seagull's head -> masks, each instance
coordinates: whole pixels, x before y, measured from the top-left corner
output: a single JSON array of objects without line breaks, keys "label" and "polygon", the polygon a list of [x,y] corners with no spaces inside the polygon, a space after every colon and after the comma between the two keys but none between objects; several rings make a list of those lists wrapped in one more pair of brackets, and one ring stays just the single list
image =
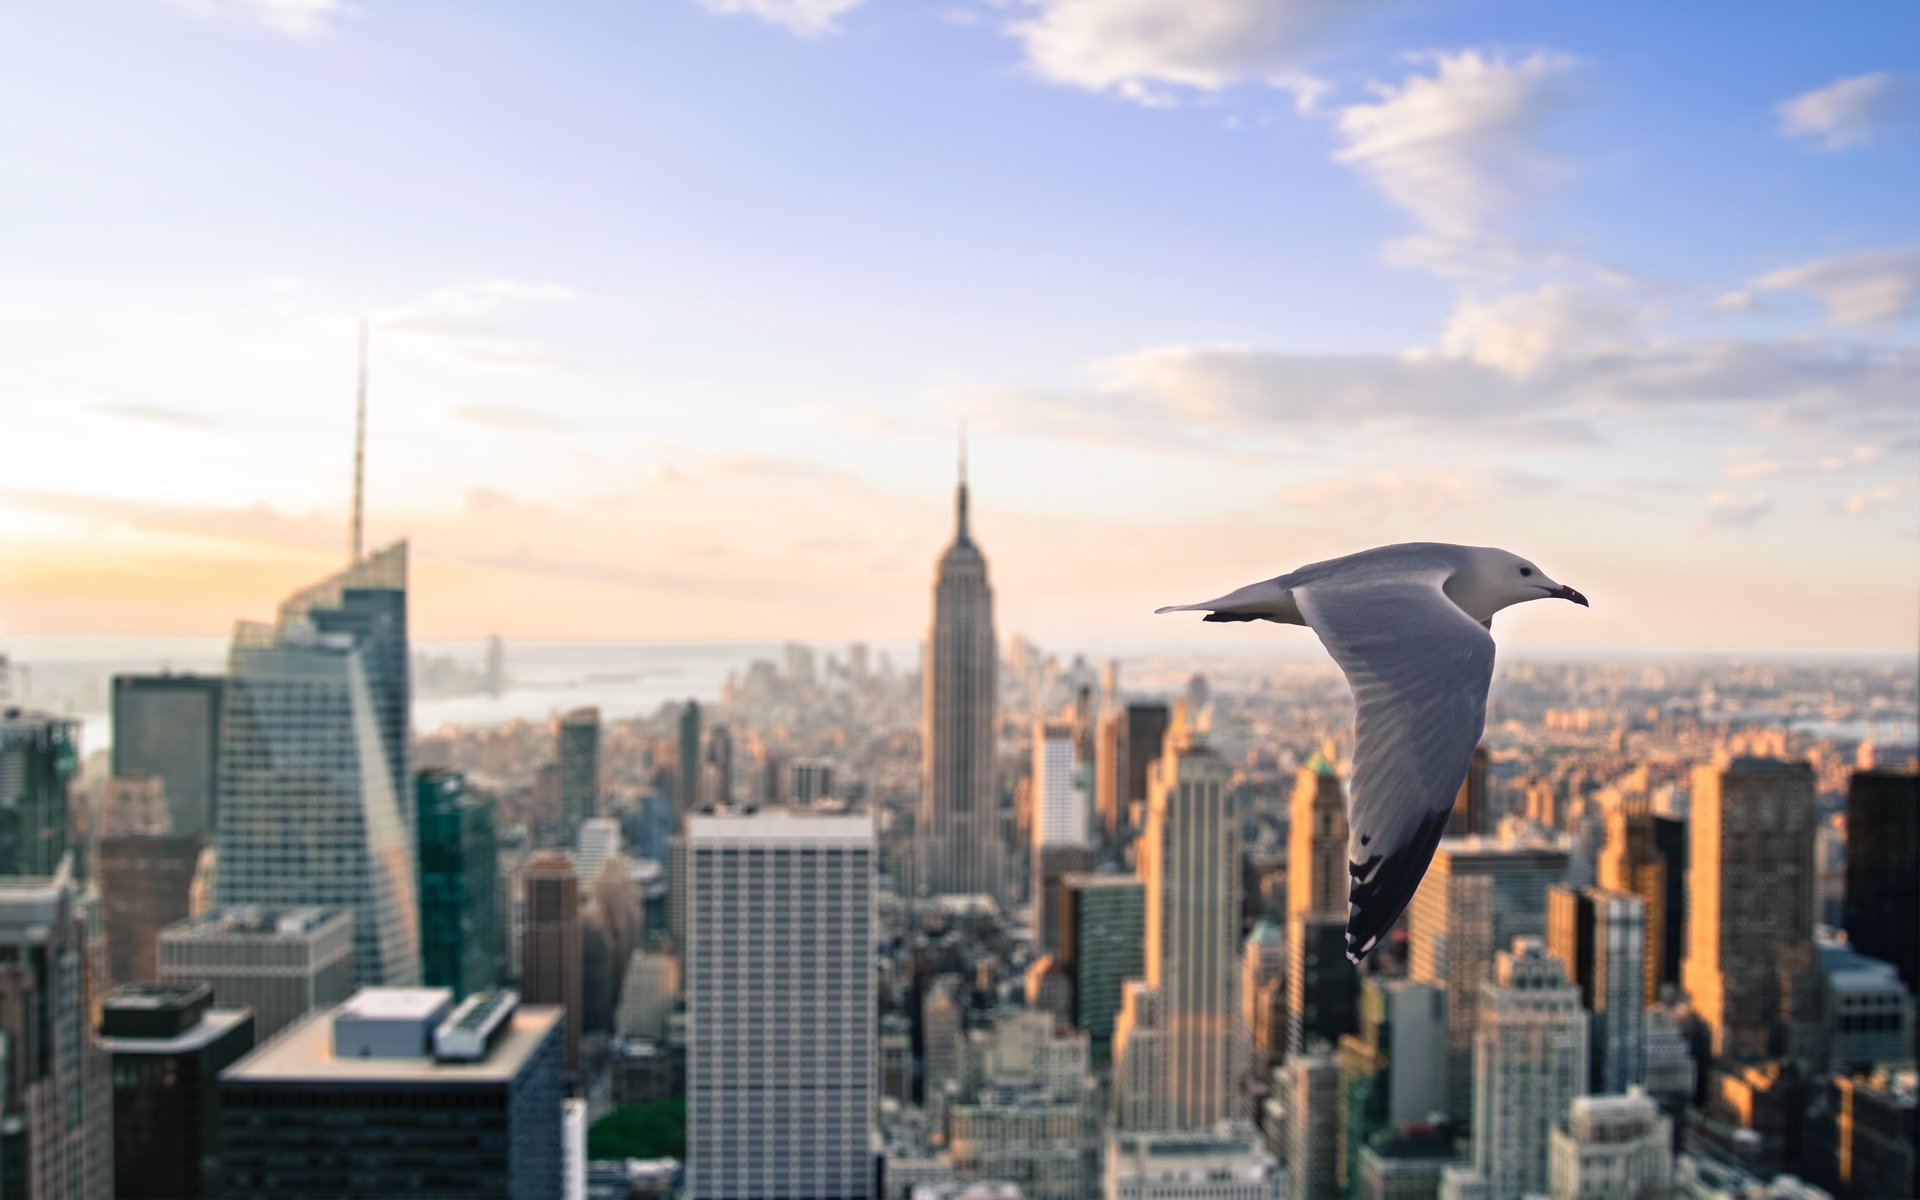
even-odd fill
[{"label": "seagull's head", "polygon": [[1555,581],[1529,560],[1501,549],[1483,548],[1475,551],[1468,578],[1457,588],[1450,586],[1449,593],[1457,591],[1456,602],[1478,620],[1487,621],[1494,613],[1518,603],[1546,598],[1559,598],[1588,607],[1588,599],[1579,591]]}]

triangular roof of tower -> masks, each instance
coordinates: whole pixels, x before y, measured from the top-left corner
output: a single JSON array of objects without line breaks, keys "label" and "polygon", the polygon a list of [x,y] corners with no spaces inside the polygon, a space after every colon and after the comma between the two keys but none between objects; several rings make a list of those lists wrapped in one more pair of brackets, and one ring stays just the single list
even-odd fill
[{"label": "triangular roof of tower", "polygon": [[283,625],[316,609],[337,607],[341,602],[345,591],[351,589],[388,589],[405,591],[407,584],[408,542],[403,538],[373,552],[335,573],[294,593],[280,605],[279,622]]}]

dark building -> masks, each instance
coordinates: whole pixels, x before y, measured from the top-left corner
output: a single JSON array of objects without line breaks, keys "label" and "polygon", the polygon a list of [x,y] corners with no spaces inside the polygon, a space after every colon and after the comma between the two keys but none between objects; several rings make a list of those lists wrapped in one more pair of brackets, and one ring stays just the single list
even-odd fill
[{"label": "dark building", "polygon": [[214,828],[218,807],[217,769],[221,710],[225,682],[223,677],[182,674],[142,675],[116,675],[112,682],[112,734],[111,761],[113,777],[156,776],[162,780],[173,834],[208,837]]},{"label": "dark building", "polygon": [[1288,926],[1288,1053],[1304,1055],[1317,1040],[1332,1044],[1358,1028],[1359,984],[1358,970],[1346,955],[1346,915],[1302,913],[1291,919]]},{"label": "dark building", "polygon": [[1897,1074],[1837,1076],[1829,1080],[1814,1107],[1808,1133],[1807,1171],[1813,1180],[1837,1196],[1855,1200],[1879,1200],[1920,1195],[1920,1175],[1916,1175],[1916,1151],[1920,1146],[1916,1123],[1916,1088],[1911,1070],[1902,1077]]},{"label": "dark building", "polygon": [[672,1046],[644,1039],[625,1039],[613,1043],[610,1049],[609,1069],[612,1099],[615,1106],[639,1105],[658,1101],[684,1098],[686,1094],[686,1055],[684,1046]]},{"label": "dark building", "polygon": [[564,853],[545,851],[535,854],[522,869],[525,916],[521,955],[521,981],[529,1002],[561,1006],[567,1015],[564,1037],[566,1070],[578,1069],[579,1032],[584,1016],[584,952],[580,911],[580,885],[571,859]]},{"label": "dark building", "polygon": [[596,708],[584,707],[573,710],[560,719],[558,727],[558,754],[562,819],[570,837],[576,831],[581,821],[599,815],[600,781],[600,711]]},{"label": "dark building", "polygon": [[700,706],[696,700],[689,699],[683,707],[679,718],[678,731],[676,800],[682,813],[692,811],[699,806],[699,784],[701,761],[701,721]]},{"label": "dark building", "polygon": [[467,791],[463,774],[437,767],[419,772],[414,783],[419,909],[421,932],[421,979],[425,986],[452,988],[457,999],[496,985],[502,967],[496,906],[498,863],[493,800]]},{"label": "dark building", "polygon": [[[1124,809],[1137,802],[1144,806],[1147,798],[1147,778],[1149,765],[1160,758],[1171,717],[1170,707],[1162,702],[1128,704],[1126,708],[1125,746],[1126,762],[1123,794],[1118,798]],[[1126,812],[1118,814],[1120,824],[1127,825]]]},{"label": "dark building", "polygon": [[102,921],[109,955],[109,976],[116,984],[153,982],[158,979],[157,942],[162,929],[189,916],[189,895],[202,846],[201,837],[172,835],[122,835],[99,840],[96,872],[101,894]]},{"label": "dark building", "polygon": [[307,1020],[229,1067],[221,1076],[222,1195],[229,1197],[324,1198],[377,1197],[558,1199],[562,1194],[563,1015],[557,1008],[522,1006],[512,991],[478,993],[455,1009],[446,989],[364,989],[338,1008]]},{"label": "dark building", "polygon": [[50,877],[74,843],[68,801],[68,785],[78,768],[74,721],[10,707],[0,714],[0,876]]},{"label": "dark building", "polygon": [[1454,837],[1484,834],[1488,832],[1489,819],[1488,800],[1488,754],[1483,743],[1474,750],[1468,772],[1460,786],[1448,819],[1445,836]]},{"label": "dark building", "polygon": [[1860,953],[1892,963],[1909,989],[1920,992],[1916,958],[1920,953],[1920,828],[1920,773],[1878,769],[1856,771],[1851,777],[1847,800],[1847,876],[1844,919],[1850,942]]},{"label": "dark building", "polygon": [[212,990],[204,985],[180,987],[139,985],[118,990],[104,1001],[100,1043],[112,1060],[115,1196],[121,1200],[174,1200],[211,1194],[217,1185],[219,1073],[254,1047],[253,1014],[245,1007],[212,1007]]},{"label": "dark building", "polygon": [[1063,877],[1059,961],[1072,982],[1075,1027],[1088,1034],[1094,1062],[1104,1064],[1110,1059],[1115,1021],[1121,1007],[1125,980],[1144,976],[1145,918],[1145,891],[1143,881],[1132,875],[1077,874]]}]

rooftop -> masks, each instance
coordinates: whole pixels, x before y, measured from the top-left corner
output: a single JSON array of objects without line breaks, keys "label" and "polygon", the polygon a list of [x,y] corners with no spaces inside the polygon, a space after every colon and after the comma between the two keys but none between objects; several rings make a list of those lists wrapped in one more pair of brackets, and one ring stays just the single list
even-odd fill
[{"label": "rooftop", "polygon": [[451,993],[447,988],[365,988],[356,993],[335,1010],[334,1016],[372,1020],[429,1020],[449,1004]]},{"label": "rooftop", "polygon": [[240,936],[291,937],[308,935],[336,921],[351,921],[351,914],[345,910],[310,907],[279,909],[250,905],[214,909],[197,917],[188,918],[167,927],[165,934],[170,940]]},{"label": "rooftop", "polygon": [[206,1008],[200,1015],[199,1020],[185,1030],[171,1037],[100,1036],[97,1043],[108,1055],[174,1055],[196,1052],[221,1039],[241,1023],[251,1021],[254,1013],[252,1008],[244,1006]]},{"label": "rooftop", "polygon": [[[522,1006],[516,1009],[509,1026],[485,1058],[477,1061],[437,1062],[429,1053],[414,1057],[337,1058],[333,1052],[333,1017],[338,1010],[313,1014],[222,1072],[222,1085],[326,1084],[437,1085],[451,1083],[504,1083],[515,1077],[547,1036],[556,1036],[565,1011],[558,1006]],[[401,989],[406,992],[427,991],[437,996],[445,994],[427,989]]]},{"label": "rooftop", "polygon": [[688,819],[689,845],[752,844],[775,842],[818,845],[871,846],[876,838],[872,817],[816,814],[787,810],[762,812],[749,816],[693,816]]}]

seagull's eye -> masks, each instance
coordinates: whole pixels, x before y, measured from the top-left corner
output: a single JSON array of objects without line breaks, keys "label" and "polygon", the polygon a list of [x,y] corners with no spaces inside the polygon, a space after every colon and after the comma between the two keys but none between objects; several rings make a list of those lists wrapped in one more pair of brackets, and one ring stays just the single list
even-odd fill
[{"label": "seagull's eye", "polygon": [[1520,570],[1520,574],[1524,577],[1530,577],[1533,573],[1533,569],[1530,567],[1522,567]]}]

